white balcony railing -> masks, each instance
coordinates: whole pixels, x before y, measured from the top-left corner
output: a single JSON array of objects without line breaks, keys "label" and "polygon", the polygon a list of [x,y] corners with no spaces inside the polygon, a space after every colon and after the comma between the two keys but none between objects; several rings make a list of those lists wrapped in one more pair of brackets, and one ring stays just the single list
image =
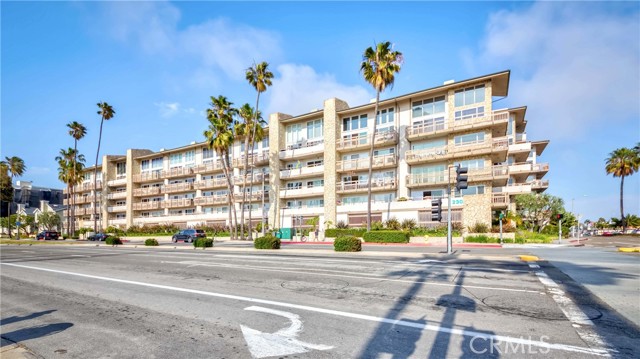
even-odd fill
[{"label": "white balcony railing", "polygon": [[[336,164],[337,171],[342,171],[361,170],[369,168],[369,158],[363,158],[359,159],[338,161]],[[389,155],[378,156],[374,156],[372,162],[372,168],[378,168],[388,166],[395,166],[397,163],[397,156],[394,154],[387,154]]]},{"label": "white balcony railing", "polygon": [[319,139],[321,140],[305,141],[295,144],[287,145],[286,149],[280,150],[279,155],[279,159],[288,159],[297,157],[302,156],[306,156],[321,153],[324,151],[324,139]]},{"label": "white balcony railing", "polygon": [[[357,192],[361,191],[368,190],[368,181],[346,181],[338,183],[336,187],[338,192]],[[396,178],[392,177],[387,178],[376,178],[372,179],[371,184],[372,190],[396,189],[397,185]]]},{"label": "white balcony railing", "polygon": [[285,179],[295,177],[301,177],[324,173],[324,163],[319,165],[311,166],[307,166],[299,168],[280,170],[280,178]]}]

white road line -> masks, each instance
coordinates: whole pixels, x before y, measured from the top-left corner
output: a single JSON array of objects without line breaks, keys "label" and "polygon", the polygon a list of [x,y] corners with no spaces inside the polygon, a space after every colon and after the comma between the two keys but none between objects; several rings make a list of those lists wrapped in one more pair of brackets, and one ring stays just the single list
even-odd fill
[{"label": "white road line", "polygon": [[350,318],[414,328],[418,329],[452,334],[470,337],[483,338],[487,340],[521,344],[527,346],[533,346],[557,350],[603,356],[607,356],[610,354],[605,350],[581,347],[570,345],[551,343],[520,338],[497,335],[492,335],[480,332],[445,327],[412,322],[408,321],[353,313],[282,302],[213,292],[148,283],[114,278],[91,275],[45,268],[6,263],[0,263],[2,265],[82,277],[126,284],[174,291],[247,302],[301,310]]},{"label": "white road line", "polygon": [[539,280],[545,287],[566,317],[572,324],[576,331],[583,341],[596,350],[605,352],[608,357],[613,353],[617,352],[606,345],[603,339],[591,328],[594,324],[589,318],[564,292],[555,281],[553,281],[544,271],[539,270],[540,266],[534,263],[528,263],[532,269],[538,269],[535,273]]},{"label": "white road line", "polygon": [[[212,267],[220,267],[240,269],[255,270],[290,273],[329,277],[350,278],[382,281],[412,283],[423,283],[436,286],[457,287],[461,285],[456,284],[435,282],[423,280],[411,280],[393,279],[374,274],[357,276],[355,275],[320,273],[309,271],[302,271],[298,268],[286,269],[275,269],[275,268],[246,265],[217,264],[213,263],[204,263],[193,261],[185,261],[177,262],[163,261],[163,263],[167,263],[182,264],[191,267],[199,266]],[[462,287],[467,288],[516,292],[529,293],[544,294],[544,293],[536,290],[518,289],[499,287],[491,287],[468,285],[462,285]]]}]

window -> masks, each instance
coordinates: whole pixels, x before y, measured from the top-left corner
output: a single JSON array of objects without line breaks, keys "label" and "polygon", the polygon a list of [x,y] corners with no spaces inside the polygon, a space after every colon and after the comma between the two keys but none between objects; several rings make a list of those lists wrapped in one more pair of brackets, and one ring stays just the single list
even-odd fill
[{"label": "window", "polygon": [[366,115],[355,116],[343,119],[343,131],[349,131],[361,129],[366,129],[368,126],[367,115],[365,114]]},{"label": "window", "polygon": [[393,155],[395,152],[395,148],[391,148],[378,150],[374,150],[374,157],[380,156]]},{"label": "window", "polygon": [[117,201],[116,204],[116,206],[124,206],[126,205],[126,201]]},{"label": "window", "polygon": [[475,104],[476,103],[480,103],[485,101],[485,85],[479,85],[474,87],[470,87],[463,89],[455,91],[455,106],[457,107]]},{"label": "window", "polygon": [[477,169],[483,169],[485,164],[485,160],[480,158],[478,159],[473,159],[457,162],[456,161],[455,165],[459,165],[462,167],[466,167],[470,170]]},{"label": "window", "polygon": [[411,198],[414,200],[424,200],[433,199],[444,198],[445,193],[445,189],[432,189],[430,190],[423,190],[413,191],[411,194]]},{"label": "window", "polygon": [[286,207],[290,209],[293,208],[302,208],[302,201],[298,200],[293,200],[295,201],[287,201],[286,203]]},{"label": "window", "polygon": [[443,138],[444,139],[439,139],[418,143],[412,143],[411,148],[411,150],[426,150],[444,147],[445,146],[447,145],[447,140]]},{"label": "window", "polygon": [[443,130],[445,127],[445,117],[438,117],[436,118],[431,118],[414,121],[412,125],[414,129],[415,128],[419,128],[423,129],[419,132],[430,132],[439,130]]},{"label": "window", "polygon": [[484,185],[479,185],[475,186],[468,186],[468,188],[467,189],[461,190],[461,194],[464,195],[469,195],[484,194]]},{"label": "window", "polygon": [[268,149],[269,147],[269,139],[270,138],[266,137],[262,140],[262,149]]},{"label": "window", "polygon": [[312,199],[307,201],[307,207],[324,207],[324,200],[322,199]]},{"label": "window", "polygon": [[144,171],[149,169],[150,167],[150,161],[148,160],[145,160],[141,161],[141,171]]},{"label": "window", "polygon": [[412,167],[410,173],[413,175],[436,176],[440,176],[444,179],[447,167],[444,163],[439,165],[435,165],[415,167]]},{"label": "window", "polygon": [[286,145],[294,145],[304,141],[306,138],[305,139],[305,134],[302,130],[302,125],[300,124],[291,124],[293,125],[288,125],[286,128]]},{"label": "window", "polygon": [[367,196],[351,196],[349,197],[343,197],[342,202],[342,204],[347,205],[351,204],[366,203],[367,201]]},{"label": "window", "polygon": [[388,108],[390,109],[385,109],[378,112],[376,119],[376,123],[378,127],[376,128],[376,132],[381,132],[381,133],[393,131],[395,127],[394,114],[394,108]]},{"label": "window", "polygon": [[324,186],[324,180],[311,180],[313,181],[308,181],[307,180],[306,185],[308,188],[313,187],[319,187]]},{"label": "window", "polygon": [[176,153],[178,154],[171,154],[170,157],[170,165],[177,165],[182,164],[183,160],[182,154],[180,153]]},{"label": "window", "polygon": [[307,122],[307,139],[321,139],[323,135],[323,131],[322,127],[323,123],[322,119],[318,120],[312,121]]},{"label": "window", "polygon": [[163,158],[161,157],[157,158],[155,158],[151,160],[151,168],[155,169],[159,169],[163,167]]},{"label": "window", "polygon": [[392,193],[388,193],[384,194],[375,194],[373,197],[373,202],[381,202],[388,203],[392,201],[395,197],[396,196]]},{"label": "window", "polygon": [[213,159],[214,157],[214,150],[212,149],[207,148],[203,148],[202,151],[203,160]]},{"label": "window", "polygon": [[298,189],[302,188],[302,182],[289,182],[291,183],[287,183],[287,185],[286,189],[289,190],[294,189]]},{"label": "window", "polygon": [[116,166],[116,172],[117,178],[119,178],[125,176],[126,172],[126,163],[117,163]]},{"label": "window", "polygon": [[464,120],[479,117],[483,117],[484,115],[484,106],[479,106],[481,107],[467,109],[460,111],[455,111],[455,121]]},{"label": "window", "polygon": [[467,145],[472,144],[483,143],[484,141],[484,132],[476,132],[478,133],[474,133],[457,136],[454,138],[454,142],[456,146]]},{"label": "window", "polygon": [[126,219],[126,214],[125,214],[120,213],[115,215],[116,219]]},{"label": "window", "polygon": [[418,101],[412,103],[412,118],[418,118],[423,116],[427,116],[446,112],[445,111],[445,96],[440,96],[434,98]]},{"label": "window", "polygon": [[314,167],[323,165],[323,160],[315,160],[313,161],[309,161],[306,163],[307,167]]},{"label": "window", "polygon": [[194,162],[195,160],[195,152],[196,151],[192,150],[184,153],[184,161],[187,162]]}]

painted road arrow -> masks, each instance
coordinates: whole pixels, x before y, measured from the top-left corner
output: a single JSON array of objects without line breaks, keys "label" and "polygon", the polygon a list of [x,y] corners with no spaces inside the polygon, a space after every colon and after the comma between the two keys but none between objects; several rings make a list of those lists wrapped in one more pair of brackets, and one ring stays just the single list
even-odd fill
[{"label": "painted road arrow", "polygon": [[291,322],[291,325],[274,333],[266,333],[241,325],[241,329],[253,357],[258,359],[267,357],[297,354],[304,353],[313,350],[328,350],[334,348],[330,346],[303,342],[297,339],[298,334],[302,331],[303,327],[302,322],[298,314],[256,306],[252,306],[244,309],[248,310],[272,314],[288,318]]}]

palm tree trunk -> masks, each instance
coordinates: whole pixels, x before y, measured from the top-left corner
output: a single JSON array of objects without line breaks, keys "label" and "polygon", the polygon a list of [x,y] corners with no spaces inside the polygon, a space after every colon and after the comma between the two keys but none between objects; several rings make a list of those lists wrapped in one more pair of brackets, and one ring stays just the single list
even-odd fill
[{"label": "palm tree trunk", "polygon": [[374,113],[374,117],[373,132],[371,137],[371,141],[369,155],[369,160],[368,183],[368,190],[367,213],[367,231],[371,231],[371,212],[372,190],[372,169],[373,161],[374,145],[376,133],[377,125],[377,115],[379,104],[380,91],[377,89],[376,96],[376,103]]},{"label": "palm tree trunk", "polygon": [[626,221],[624,216],[623,203],[623,196],[624,176],[625,178],[624,173],[621,177],[620,196],[620,204],[621,218],[623,234],[625,233],[626,229]]},{"label": "palm tree trunk", "polygon": [[[231,227],[230,234],[232,240],[237,238],[237,216],[235,210],[235,203],[233,197],[234,194],[233,189],[233,185],[231,181],[231,178],[229,170],[228,159],[228,155],[224,154],[221,159],[223,167],[223,171],[227,180],[227,186],[229,193],[229,200],[230,208],[229,206],[230,216],[231,222],[230,223]],[[230,212],[233,211],[233,213]]]},{"label": "palm tree trunk", "polygon": [[[258,117],[259,113],[258,110],[260,94],[260,91],[258,91],[255,110],[255,119],[253,125],[253,129],[250,144],[252,150],[255,144],[255,140],[256,132],[258,124]],[[252,240],[252,234],[251,230],[252,224],[251,225],[252,217],[252,206],[249,211],[249,240]],[[249,197],[251,202],[252,196],[252,186],[250,186],[249,191]],[[251,179],[253,179],[254,171],[254,167],[252,167],[250,173]],[[264,226],[264,225],[261,218],[261,225]],[[264,188],[261,189],[264,191]],[[247,161],[246,163],[248,163],[248,159]],[[264,197],[264,192],[263,195]]]},{"label": "palm tree trunk", "polygon": [[103,114],[101,121],[99,133],[99,138],[98,147],[96,155],[94,173],[94,184],[93,188],[94,192],[94,204],[93,208],[94,222],[94,233],[97,233],[97,210],[96,206],[97,202],[97,166],[100,148],[101,142],[102,129],[103,127],[104,116]]},{"label": "palm tree trunk", "polygon": [[10,217],[11,213],[11,205],[15,196],[13,188],[13,175],[11,175],[11,183],[10,183],[12,195],[7,204],[8,208],[7,215],[7,226],[9,238],[10,239],[12,238],[11,227],[11,222]]},{"label": "palm tree trunk", "polygon": [[76,171],[77,155],[77,139],[75,139],[74,144],[74,159],[72,171],[72,186],[70,186],[71,197],[70,204],[72,205],[70,214],[72,219],[69,223],[68,232],[69,237],[73,237],[75,230],[75,185],[77,177],[75,171]]},{"label": "palm tree trunk", "polygon": [[249,137],[247,131],[249,124],[250,123],[246,123],[247,127],[245,129],[245,140],[244,163],[244,170],[242,188],[241,214],[241,221],[242,225],[241,230],[241,238],[244,239],[244,216],[246,200],[246,189],[248,168],[249,148],[248,149],[249,143]]}]

